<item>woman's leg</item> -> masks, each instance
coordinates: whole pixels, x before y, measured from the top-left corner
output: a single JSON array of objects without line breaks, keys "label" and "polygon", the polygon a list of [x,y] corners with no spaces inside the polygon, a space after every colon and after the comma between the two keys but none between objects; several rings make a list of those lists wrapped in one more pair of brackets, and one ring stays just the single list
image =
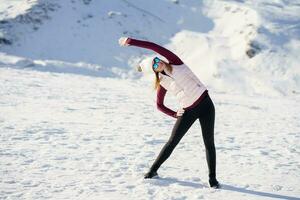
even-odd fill
[{"label": "woman's leg", "polygon": [[203,109],[199,118],[200,123],[202,131],[202,134],[205,146],[206,152],[206,156],[209,172],[209,178],[212,179],[216,179],[216,154],[214,140],[214,131],[215,113],[215,109],[213,103],[209,97],[207,98],[206,98],[202,108],[204,108]]},{"label": "woman's leg", "polygon": [[181,139],[192,125],[195,121],[198,118],[191,113],[192,112],[186,111],[181,117],[177,118],[177,120],[173,128],[172,133],[168,141],[164,146],[149,171],[156,172],[163,163],[169,157],[176,146],[180,141]]}]

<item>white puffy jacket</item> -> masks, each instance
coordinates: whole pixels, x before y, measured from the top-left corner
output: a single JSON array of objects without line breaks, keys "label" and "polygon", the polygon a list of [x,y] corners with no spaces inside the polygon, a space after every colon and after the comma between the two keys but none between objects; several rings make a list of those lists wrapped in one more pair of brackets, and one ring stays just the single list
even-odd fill
[{"label": "white puffy jacket", "polygon": [[198,78],[189,68],[189,67],[184,64],[180,65],[172,65],[173,69],[171,74],[168,70],[165,70],[166,75],[159,73],[160,79],[160,84],[168,91],[175,95],[178,100],[180,105],[182,108],[186,108],[192,105],[207,89],[201,82]]}]

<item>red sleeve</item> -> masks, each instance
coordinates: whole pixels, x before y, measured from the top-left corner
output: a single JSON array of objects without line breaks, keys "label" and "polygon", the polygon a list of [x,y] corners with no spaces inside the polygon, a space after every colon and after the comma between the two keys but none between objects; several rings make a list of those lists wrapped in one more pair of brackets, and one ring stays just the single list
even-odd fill
[{"label": "red sleeve", "polygon": [[164,105],[164,98],[167,91],[165,88],[160,85],[157,91],[157,108],[162,112],[172,117],[177,118],[176,114],[177,114],[176,112],[168,108]]},{"label": "red sleeve", "polygon": [[128,38],[127,41],[128,44],[134,46],[140,47],[152,50],[158,53],[163,56],[168,60],[170,64],[179,65],[183,64],[183,63],[179,57],[169,50],[161,46],[151,42],[139,40],[134,39],[130,38]]}]

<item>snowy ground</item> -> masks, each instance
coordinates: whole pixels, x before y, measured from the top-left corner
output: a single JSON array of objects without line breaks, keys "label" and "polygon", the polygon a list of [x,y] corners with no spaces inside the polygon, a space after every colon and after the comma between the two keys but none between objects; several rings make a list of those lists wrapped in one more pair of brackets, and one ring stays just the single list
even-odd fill
[{"label": "snowy ground", "polygon": [[[300,200],[300,56],[300,5],[298,0],[262,0],[258,1],[244,0],[152,0],[127,0],[107,1],[85,0],[0,0],[0,199],[178,199],[230,199],[234,200],[255,199],[279,199]],[[160,179],[144,180],[143,175],[149,168],[168,138],[175,120],[157,111],[155,104],[155,94],[149,81],[153,79],[152,71],[146,68],[143,75],[136,73],[135,66],[145,58],[151,58],[151,52],[132,47],[120,48],[117,41],[120,36],[126,36],[153,41],[166,47],[178,54],[208,88],[216,108],[215,140],[217,151],[217,166],[218,178],[223,187],[219,190],[209,189],[207,183],[207,169],[199,122],[195,123],[176,148],[171,156],[158,171]],[[167,96],[166,104],[176,111],[178,105],[173,97]]]},{"label": "snowy ground", "polygon": [[0,199],[153,199],[300,199],[299,181],[300,177],[300,134],[299,97],[272,98],[256,96],[244,96],[210,92],[216,107],[216,118],[215,139],[217,151],[217,168],[219,180],[222,184],[222,189],[216,190],[207,187],[207,169],[199,122],[195,123],[169,158],[159,170],[160,179],[144,180],[143,175],[148,169],[164,144],[169,137],[174,120],[155,110],[155,94],[148,83],[141,80],[128,80],[116,79],[8,68],[0,68],[0,108],[1,112],[0,121],[0,153],[1,157],[0,168]]}]

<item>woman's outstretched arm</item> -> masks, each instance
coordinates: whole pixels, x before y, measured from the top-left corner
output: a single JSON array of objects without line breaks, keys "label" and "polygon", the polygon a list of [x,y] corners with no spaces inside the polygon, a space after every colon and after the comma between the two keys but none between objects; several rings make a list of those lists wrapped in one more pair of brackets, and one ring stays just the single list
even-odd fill
[{"label": "woman's outstretched arm", "polygon": [[164,105],[164,98],[167,91],[165,88],[160,85],[157,91],[157,108],[162,112],[172,117],[177,118],[177,113],[174,111],[168,108]]},{"label": "woman's outstretched arm", "polygon": [[131,38],[126,38],[128,39],[124,42],[128,45],[130,45],[144,48],[152,50],[158,53],[163,56],[168,60],[170,64],[179,65],[183,64],[183,63],[179,57],[169,50],[163,47],[152,42],[140,40],[135,39]]}]

